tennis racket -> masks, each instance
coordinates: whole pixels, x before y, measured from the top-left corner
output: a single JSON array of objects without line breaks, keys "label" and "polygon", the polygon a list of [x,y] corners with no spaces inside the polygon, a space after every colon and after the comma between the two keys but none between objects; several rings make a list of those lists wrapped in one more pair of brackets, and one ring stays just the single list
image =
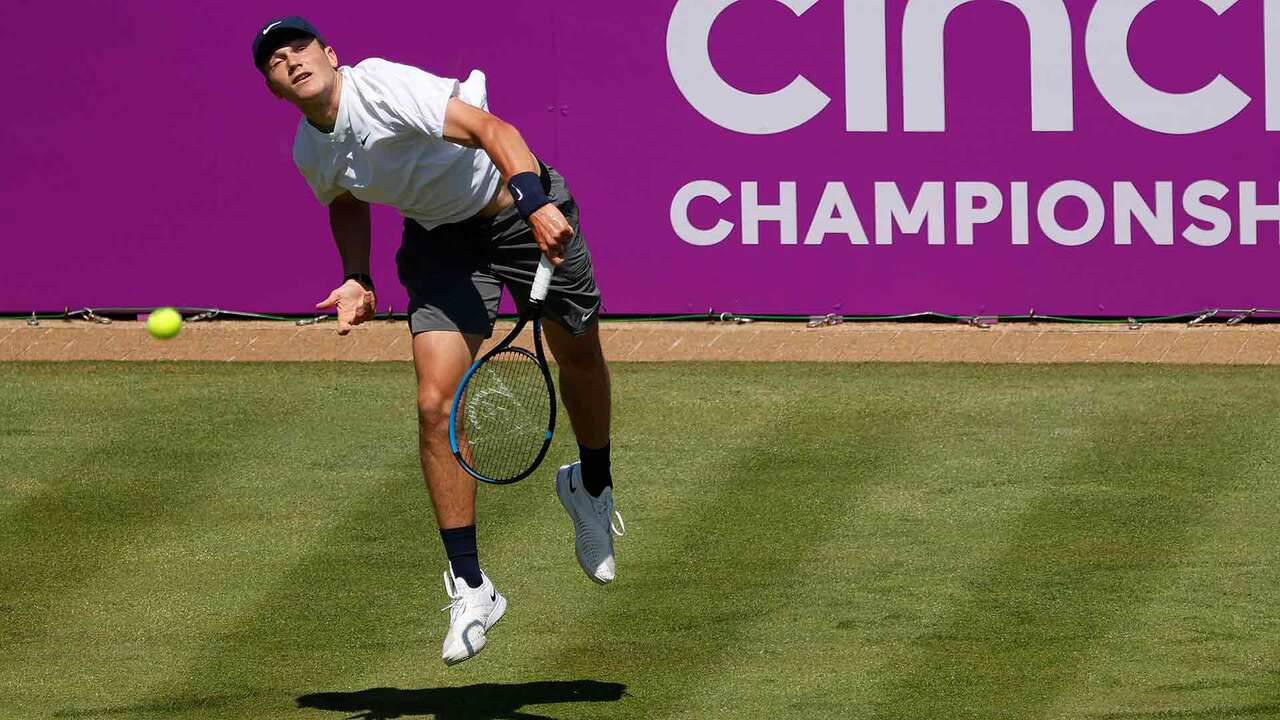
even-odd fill
[{"label": "tennis racket", "polygon": [[[536,272],[528,302],[513,330],[496,346],[471,365],[462,379],[455,394],[450,416],[449,437],[452,452],[463,469],[478,480],[495,484],[513,483],[531,474],[545,457],[553,436],[556,413],[555,391],[542,343],[541,312],[554,268],[549,259],[544,255]],[[532,323],[533,351],[512,345],[528,323]]]}]

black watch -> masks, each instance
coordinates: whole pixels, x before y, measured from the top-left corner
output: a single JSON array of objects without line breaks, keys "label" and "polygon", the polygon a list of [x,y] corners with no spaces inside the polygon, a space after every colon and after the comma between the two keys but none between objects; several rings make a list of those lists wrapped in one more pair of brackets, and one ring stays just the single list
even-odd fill
[{"label": "black watch", "polygon": [[373,280],[368,274],[360,273],[352,273],[345,275],[344,282],[351,280],[357,281],[367,292],[375,292]]}]

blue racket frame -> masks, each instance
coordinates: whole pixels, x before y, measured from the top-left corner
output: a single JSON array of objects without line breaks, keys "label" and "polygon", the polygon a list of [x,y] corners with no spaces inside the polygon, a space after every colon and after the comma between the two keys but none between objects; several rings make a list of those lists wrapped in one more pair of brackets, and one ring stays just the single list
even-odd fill
[{"label": "blue racket frame", "polygon": [[[471,365],[458,385],[450,411],[449,436],[451,450],[459,465],[470,475],[480,481],[491,484],[502,485],[515,483],[533,473],[545,458],[553,438],[557,412],[555,389],[543,348],[540,316],[540,302],[530,302],[530,308],[504,340]],[[519,474],[509,478],[495,478],[484,475],[470,466],[463,456],[458,441],[458,410],[471,378],[484,363],[497,354],[504,351],[522,354],[534,360],[541,370],[548,392],[550,403],[549,423],[544,442],[539,452],[529,467]],[[512,347],[513,342],[532,318],[535,353],[519,347]]]}]

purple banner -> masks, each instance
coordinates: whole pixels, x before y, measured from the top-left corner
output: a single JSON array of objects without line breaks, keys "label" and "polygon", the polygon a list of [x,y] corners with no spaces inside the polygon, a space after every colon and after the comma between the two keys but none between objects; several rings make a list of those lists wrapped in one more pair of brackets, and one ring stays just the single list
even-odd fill
[{"label": "purple banner", "polygon": [[[687,0],[632,4],[503,0],[501,16],[478,26],[437,14],[433,6],[395,0],[366,8],[321,0],[302,8],[348,65],[374,55],[458,78],[479,67],[489,76],[490,110],[517,126],[537,153],[564,173],[578,199],[608,314],[699,312],[887,314],[929,310],[968,314],[1148,315],[1211,308],[1280,307],[1273,270],[1280,262],[1280,192],[1271,142],[1280,128],[1280,0]],[[178,305],[275,312],[306,312],[341,278],[323,207],[316,203],[289,158],[298,113],[269,94],[249,58],[250,34],[267,18],[300,10],[281,3],[81,3],[73,13],[52,3],[17,0],[0,9],[0,39],[10,54],[0,218],[0,312],[86,307]],[[402,221],[385,207],[374,214],[374,267],[382,307],[406,308],[392,265]]]}]

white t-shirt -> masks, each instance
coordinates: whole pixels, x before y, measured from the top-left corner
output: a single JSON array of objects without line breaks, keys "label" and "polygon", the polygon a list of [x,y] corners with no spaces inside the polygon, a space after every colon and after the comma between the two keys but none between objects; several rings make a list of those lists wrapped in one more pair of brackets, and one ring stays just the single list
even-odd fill
[{"label": "white t-shirt", "polygon": [[293,159],[319,201],[327,205],[345,191],[366,202],[390,205],[427,228],[471,218],[492,199],[502,178],[499,171],[484,150],[467,148],[442,139],[447,102],[453,97],[487,110],[485,76],[474,70],[465,83],[432,75],[420,69],[372,57],[353,67],[340,67],[343,79],[337,119],[333,133],[322,133],[303,118],[295,136]]}]

